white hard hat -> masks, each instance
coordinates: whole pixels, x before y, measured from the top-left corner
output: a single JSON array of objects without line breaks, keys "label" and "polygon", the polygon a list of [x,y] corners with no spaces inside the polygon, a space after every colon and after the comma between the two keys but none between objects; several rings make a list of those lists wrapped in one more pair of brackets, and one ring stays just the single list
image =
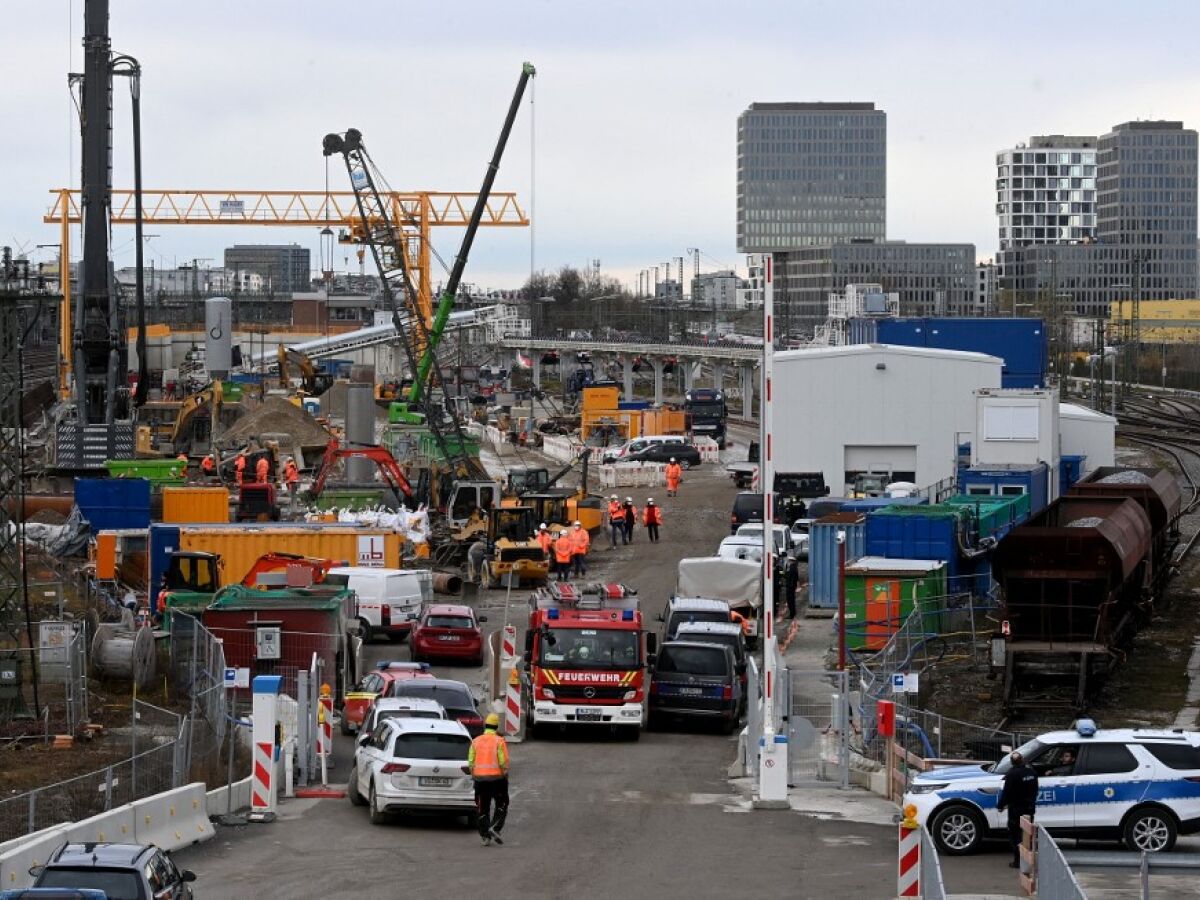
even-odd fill
[{"label": "white hard hat", "polygon": [[628,496],[624,499],[626,503],[631,503],[633,502],[632,497]]},{"label": "white hard hat", "polygon": [[616,494],[614,494],[610,496],[612,500],[618,500],[618,495]]},{"label": "white hard hat", "polygon": [[579,528],[581,527],[581,522],[579,521],[575,521],[574,523],[574,527]]},{"label": "white hard hat", "polygon": [[676,458],[675,457],[671,457],[669,461],[673,463],[676,462]]},{"label": "white hard hat", "polygon": [[546,523],[542,522],[539,526],[540,530],[547,530],[548,527]]},{"label": "white hard hat", "polygon": [[647,498],[647,504],[650,505],[654,505],[654,501],[653,498]]}]

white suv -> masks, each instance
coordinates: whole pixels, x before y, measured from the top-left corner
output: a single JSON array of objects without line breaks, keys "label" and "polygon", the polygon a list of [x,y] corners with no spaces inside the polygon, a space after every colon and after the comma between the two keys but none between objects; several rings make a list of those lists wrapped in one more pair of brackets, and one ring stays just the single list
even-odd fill
[{"label": "white suv", "polygon": [[[1153,852],[1171,850],[1178,835],[1200,831],[1200,733],[1177,730],[1097,729],[1092,720],[1078,720],[1074,730],[1045,733],[1017,749],[1040,776],[1035,820],[1056,836],[1121,840],[1130,850]],[[985,838],[1003,836],[1007,816],[996,809],[1004,774],[1012,767],[1007,755],[999,764],[941,767],[915,777],[902,803],[916,807],[918,821],[925,825],[941,850],[954,856],[976,851]]]},{"label": "white suv", "polygon": [[369,806],[371,824],[384,824],[389,813],[416,811],[443,812],[465,816],[471,822],[475,813],[474,788],[468,765],[471,738],[465,726],[453,720],[399,718],[385,720],[356,750],[347,792],[352,804]]},{"label": "white suv", "polygon": [[436,700],[421,698],[397,698],[379,697],[372,703],[364,717],[357,740],[360,744],[384,721],[397,718],[438,719],[447,719],[444,707]]}]

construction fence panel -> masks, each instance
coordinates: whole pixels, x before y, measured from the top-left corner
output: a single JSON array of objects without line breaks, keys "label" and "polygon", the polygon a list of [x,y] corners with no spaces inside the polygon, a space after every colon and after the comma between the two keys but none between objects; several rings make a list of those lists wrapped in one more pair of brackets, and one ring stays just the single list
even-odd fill
[{"label": "construction fence panel", "polygon": [[[258,651],[255,628],[213,628],[211,634],[222,641],[227,665],[250,667],[252,678],[261,675],[276,675],[283,679],[282,692],[293,698],[298,696],[298,672],[301,668],[295,661],[303,660],[306,669],[314,653],[322,662],[324,678],[329,684],[335,697],[342,697],[361,678],[361,641],[344,634],[280,631],[280,659],[261,659],[256,655]],[[248,691],[238,689],[239,695],[248,695]]]},{"label": "construction fence panel", "polygon": [[1036,844],[1036,886],[1038,900],[1087,900],[1087,895],[1079,884],[1061,850],[1043,826],[1038,825]]},{"label": "construction fence panel", "polygon": [[38,625],[39,648],[7,648],[0,650],[0,737],[35,733],[58,734],[75,734],[88,720],[87,640],[82,624],[67,622],[43,622]]},{"label": "construction fence panel", "polygon": [[946,900],[946,892],[940,864],[940,858],[935,844],[931,836],[925,827],[920,827],[919,883],[922,900]]},{"label": "construction fence panel", "polygon": [[789,669],[781,682],[786,691],[785,715],[787,724],[790,782],[793,787],[848,785],[849,731],[848,673],[835,671]]},{"label": "construction fence panel", "polygon": [[746,736],[744,747],[746,774],[757,778],[759,746],[763,727],[763,691],[760,672],[757,661],[751,655],[747,662],[747,693]]}]

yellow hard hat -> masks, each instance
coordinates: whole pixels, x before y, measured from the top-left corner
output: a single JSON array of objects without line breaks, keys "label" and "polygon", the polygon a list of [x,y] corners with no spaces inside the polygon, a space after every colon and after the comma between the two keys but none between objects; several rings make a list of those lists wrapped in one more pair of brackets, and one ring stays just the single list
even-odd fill
[{"label": "yellow hard hat", "polygon": [[486,718],[485,723],[485,727],[492,728],[498,728],[500,723],[500,716],[496,713],[490,713]]}]

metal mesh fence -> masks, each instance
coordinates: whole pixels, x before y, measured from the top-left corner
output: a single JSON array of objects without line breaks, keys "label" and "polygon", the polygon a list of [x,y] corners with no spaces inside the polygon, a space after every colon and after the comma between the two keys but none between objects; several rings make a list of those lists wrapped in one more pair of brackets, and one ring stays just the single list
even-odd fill
[{"label": "metal mesh fence", "polygon": [[919,882],[922,900],[946,900],[947,896],[943,879],[938,851],[928,831],[923,826],[920,830],[921,844],[919,862]]},{"label": "metal mesh fence", "polygon": [[135,699],[129,726],[110,726],[108,740],[129,739],[129,757],[85,775],[45,786],[0,801],[0,842],[44,828],[79,820],[193,781],[205,781],[211,788],[225,783],[226,773],[222,751],[228,727],[227,695],[224,686],[224,656],[222,643],[194,619],[178,614],[173,622],[169,676],[179,695],[188,699],[187,713],[172,711]]},{"label": "metal mesh fence", "polygon": [[1039,825],[1037,829],[1036,848],[1036,876],[1037,896],[1046,900],[1087,900],[1087,895],[1079,884],[1062,852],[1044,827]]},{"label": "metal mesh fence", "polygon": [[0,735],[8,737],[39,732],[73,734],[88,720],[86,640],[83,630],[61,622],[45,622],[39,626],[41,646],[34,648],[8,648],[0,650]]}]

